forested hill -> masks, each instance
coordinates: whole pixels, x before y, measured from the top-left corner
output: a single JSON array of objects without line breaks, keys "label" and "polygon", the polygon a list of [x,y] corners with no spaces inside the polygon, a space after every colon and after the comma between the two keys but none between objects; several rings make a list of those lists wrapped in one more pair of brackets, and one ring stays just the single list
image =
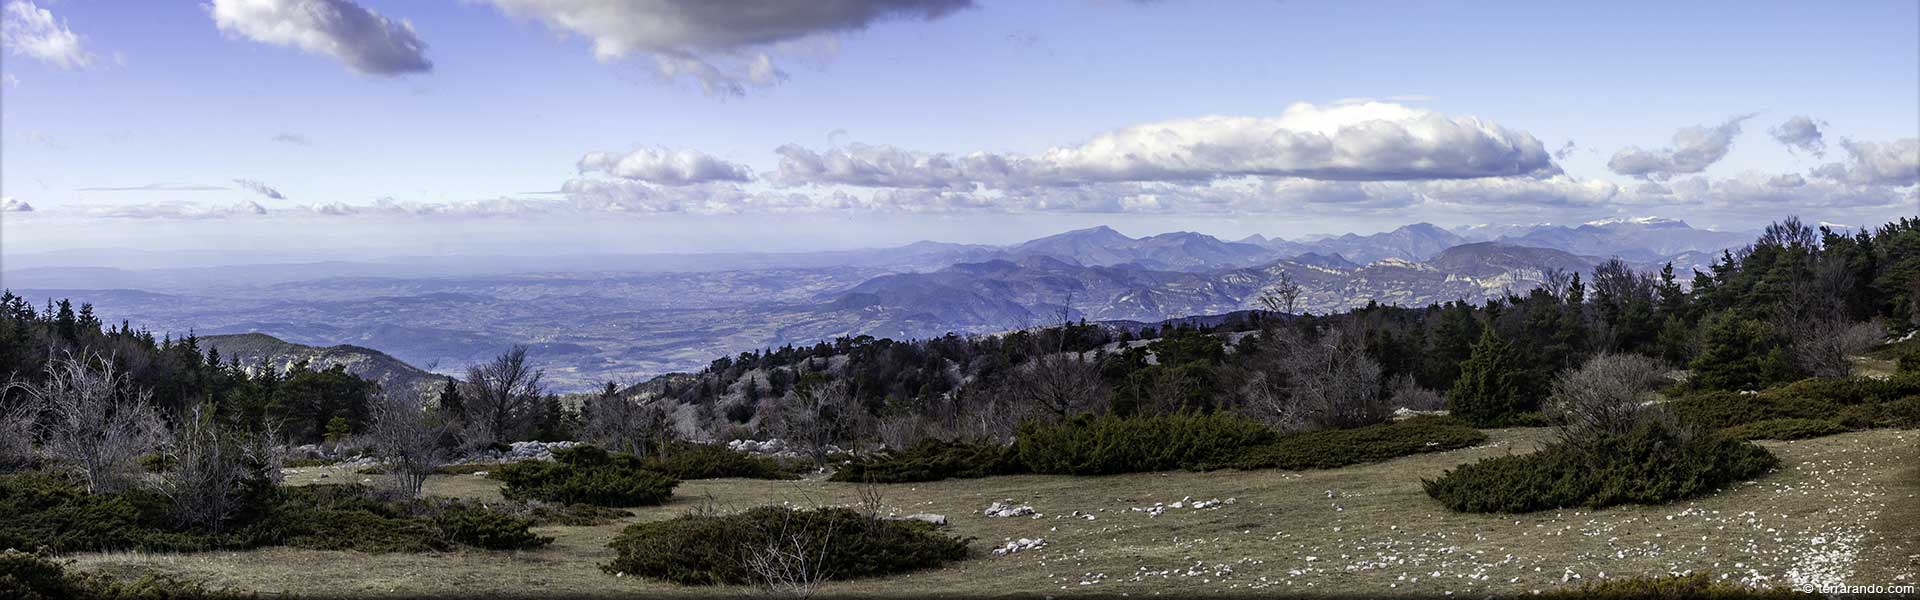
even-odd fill
[{"label": "forested hill", "polygon": [[339,364],[348,373],[378,384],[385,390],[421,392],[436,388],[443,383],[445,376],[437,375],[407,363],[378,350],[352,345],[317,347],[287,342],[263,333],[212,335],[198,338],[199,345],[207,350],[238,361],[241,365],[251,368],[263,367],[285,372],[304,360],[311,369],[323,370]]}]

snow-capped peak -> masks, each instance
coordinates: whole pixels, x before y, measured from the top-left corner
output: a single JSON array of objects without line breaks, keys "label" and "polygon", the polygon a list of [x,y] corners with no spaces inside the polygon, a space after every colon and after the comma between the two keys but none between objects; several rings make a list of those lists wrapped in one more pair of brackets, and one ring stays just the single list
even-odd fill
[{"label": "snow-capped peak", "polygon": [[1585,222],[1584,225],[1595,226],[1602,226],[1624,224],[1651,225],[1662,225],[1683,223],[1679,220],[1653,216],[1643,217],[1618,217]]}]

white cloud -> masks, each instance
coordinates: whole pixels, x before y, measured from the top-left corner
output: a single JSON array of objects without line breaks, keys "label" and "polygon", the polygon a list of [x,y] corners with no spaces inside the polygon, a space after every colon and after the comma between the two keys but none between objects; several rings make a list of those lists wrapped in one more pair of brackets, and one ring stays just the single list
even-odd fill
[{"label": "white cloud", "polygon": [[1242,176],[1291,177],[1338,181],[1381,181],[1553,174],[1559,172],[1542,143],[1531,135],[1471,116],[1453,116],[1395,104],[1367,102],[1326,106],[1293,104],[1276,117],[1213,116],[1143,124],[1101,134],[1082,144],[1054,148],[1037,155],[974,153],[961,156],[909,151],[890,146],[855,144],[818,152],[789,144],[775,150],[782,156],[776,181],[789,185],[818,184],[931,188],[1062,186],[1115,182],[1195,182]]},{"label": "white cloud", "polygon": [[67,70],[86,68],[93,64],[95,56],[87,49],[83,38],[69,29],[65,21],[56,19],[51,11],[39,7],[29,0],[9,0],[0,13],[0,39],[9,53],[34,59]]},{"label": "white cloud", "polygon": [[159,219],[198,219],[221,218],[246,215],[266,215],[268,210],[251,200],[232,204],[210,204],[183,202],[159,202],[135,204],[78,206],[77,210],[87,216],[106,218]]},{"label": "white cloud", "polygon": [[1913,186],[1920,182],[1920,138],[1907,138],[1888,142],[1871,142],[1846,139],[1839,143],[1848,155],[1848,161],[1829,163],[1814,170],[1814,175],[1841,182],[1862,185]]},{"label": "white cloud", "polygon": [[295,132],[281,132],[272,137],[271,140],[277,142],[301,146],[310,145],[310,140],[303,134]]},{"label": "white cloud", "polygon": [[8,197],[0,198],[0,212],[31,212],[35,209],[29,203],[10,196]]},{"label": "white cloud", "polygon": [[580,173],[599,172],[624,179],[673,186],[680,186],[719,181],[746,182],[752,178],[751,170],[744,165],[720,159],[696,150],[657,148],[642,148],[623,155],[605,152],[595,152],[584,155],[576,164]]},{"label": "white cloud", "polygon": [[589,40],[595,58],[603,62],[616,62],[637,54],[651,55],[660,74],[670,79],[686,76],[698,81],[708,95],[742,95],[748,86],[765,87],[786,79],[786,74],[775,66],[769,53],[782,44],[862,30],[883,19],[937,19],[972,5],[971,0],[839,0],[824,2],[755,0],[743,3],[702,0],[491,0],[506,14],[539,20],[556,31],[579,35]]},{"label": "white cloud", "polygon": [[1820,128],[1826,124],[1806,116],[1793,116],[1786,121],[1769,130],[1769,134],[1792,151],[1796,150],[1806,152],[1815,156],[1824,156],[1825,147],[1824,136]]},{"label": "white cloud", "polygon": [[1749,114],[1733,118],[1716,127],[1694,126],[1681,129],[1674,134],[1671,147],[1653,150],[1631,147],[1619,151],[1608,162],[1607,167],[1615,173],[1659,180],[1679,174],[1698,173],[1725,157],[1730,149],[1734,137],[1741,133],[1741,123],[1755,115]]},{"label": "white cloud", "polygon": [[263,43],[297,48],[306,52],[330,57],[340,61],[355,72],[391,76],[432,70],[432,63],[424,55],[426,44],[418,38],[410,23],[390,19],[347,0],[212,0],[210,13],[221,31]]}]

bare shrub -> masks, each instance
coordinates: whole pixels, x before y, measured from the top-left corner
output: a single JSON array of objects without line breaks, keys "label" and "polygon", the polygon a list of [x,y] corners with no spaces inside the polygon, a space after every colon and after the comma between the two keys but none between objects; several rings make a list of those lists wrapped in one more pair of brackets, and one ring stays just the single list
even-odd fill
[{"label": "bare shrub", "polygon": [[149,402],[150,391],[136,388],[124,374],[116,370],[111,359],[95,353],[69,354],[48,360],[45,383],[13,383],[8,387],[22,392],[29,403],[39,408],[37,422],[41,451],[61,467],[77,473],[90,493],[114,492],[128,488],[136,482],[141,471],[135,459],[156,449],[166,439],[166,427]]},{"label": "bare shrub", "polygon": [[1596,441],[1609,437],[1630,433],[1645,420],[1662,418],[1665,412],[1645,405],[1652,391],[1664,382],[1665,366],[1656,360],[1642,355],[1602,353],[1593,357],[1581,366],[1561,374],[1553,383],[1551,396],[1545,404],[1545,412],[1556,424],[1561,438],[1568,446],[1585,451]]},{"label": "bare shrub", "polygon": [[1803,320],[1787,324],[1784,329],[1790,336],[1789,354],[1795,366],[1817,377],[1846,377],[1851,371],[1850,357],[1879,344],[1886,332],[1884,324],[1879,320],[1851,323],[1842,318],[1830,316]]},{"label": "bare shrub", "polygon": [[1391,417],[1393,408],[1381,392],[1383,375],[1380,365],[1366,354],[1363,336],[1343,328],[1330,329],[1317,339],[1310,339],[1293,329],[1282,327],[1268,330],[1266,342],[1251,360],[1252,370],[1241,390],[1247,412],[1278,430],[1287,431],[1326,427],[1349,428],[1384,422]]},{"label": "bare shrub", "polygon": [[622,395],[614,383],[608,382],[584,409],[584,438],[610,451],[630,453],[638,457],[662,453],[675,437],[675,431],[671,420],[663,409],[646,405]]},{"label": "bare shrub", "polygon": [[164,449],[169,467],[154,487],[171,501],[173,517],[180,525],[219,531],[234,514],[243,508],[249,483],[264,480],[277,482],[279,473],[272,455],[271,443],[258,443],[248,434],[222,426],[215,420],[210,406],[197,405],[182,416],[172,443]]},{"label": "bare shrub", "polygon": [[811,512],[789,511],[785,519],[764,534],[765,544],[749,549],[744,559],[744,565],[754,581],[755,586],[765,597],[806,599],[812,597],[829,578],[827,554],[831,551],[834,532],[829,518],[825,532],[817,533],[813,530],[822,526],[810,518]]},{"label": "bare shrub", "polygon": [[418,497],[426,480],[444,460],[444,453],[438,441],[447,426],[444,421],[429,413],[421,402],[396,394],[387,393],[378,397],[374,405],[371,425],[365,436],[389,477],[392,492],[407,497]]},{"label": "bare shrub", "polygon": [[1389,405],[1416,411],[1432,411],[1444,408],[1444,397],[1437,391],[1420,386],[1412,376],[1405,374],[1394,377],[1389,386],[1390,392]]},{"label": "bare shrub", "polygon": [[527,433],[541,413],[543,394],[542,379],[544,372],[527,363],[527,348],[515,345],[511,350],[486,363],[474,365],[468,368],[460,420],[462,437],[470,447],[481,447],[501,440],[517,438]]},{"label": "bare shrub", "polygon": [[877,421],[875,429],[879,441],[888,449],[899,450],[907,448],[928,437],[928,427],[919,415],[901,413],[884,416]]},{"label": "bare shrub", "polygon": [[37,404],[29,399],[24,399],[9,406],[0,406],[0,472],[7,472],[30,467],[34,462],[34,425],[39,412]]}]

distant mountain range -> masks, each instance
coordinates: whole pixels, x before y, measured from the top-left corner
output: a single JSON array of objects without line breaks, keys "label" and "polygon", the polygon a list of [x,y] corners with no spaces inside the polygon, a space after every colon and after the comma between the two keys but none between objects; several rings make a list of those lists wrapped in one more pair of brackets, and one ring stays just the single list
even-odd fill
[{"label": "distant mountain range", "polygon": [[1234,242],[1188,231],[1133,238],[1107,227],[1074,230],[1004,247],[924,242],[894,248],[789,254],[555,258],[544,271],[536,259],[497,260],[490,273],[478,258],[449,258],[392,264],[332,263],[178,268],[150,270],[31,268],[0,272],[0,285],[30,298],[65,297],[94,304],[101,317],[180,335],[194,329],[228,356],[266,357],[280,368],[301,357],[409,386],[434,374],[389,364],[402,360],[450,374],[517,344],[525,344],[561,391],[585,389],[607,379],[631,380],[698,367],[717,356],[790,343],[803,344],[856,334],[903,338],[998,331],[1049,323],[1064,309],[1074,318],[1144,322],[1255,309],[1284,277],[1302,286],[1301,310],[1323,313],[1374,303],[1409,305],[1488,298],[1531,290],[1549,270],[1585,271],[1612,256],[1649,271],[1671,260],[1681,274],[1751,240],[1751,235],[1695,229],[1680,221],[1633,218],[1566,226],[1469,227],[1449,230],[1421,222],[1381,233],[1286,240],[1254,235]]}]

